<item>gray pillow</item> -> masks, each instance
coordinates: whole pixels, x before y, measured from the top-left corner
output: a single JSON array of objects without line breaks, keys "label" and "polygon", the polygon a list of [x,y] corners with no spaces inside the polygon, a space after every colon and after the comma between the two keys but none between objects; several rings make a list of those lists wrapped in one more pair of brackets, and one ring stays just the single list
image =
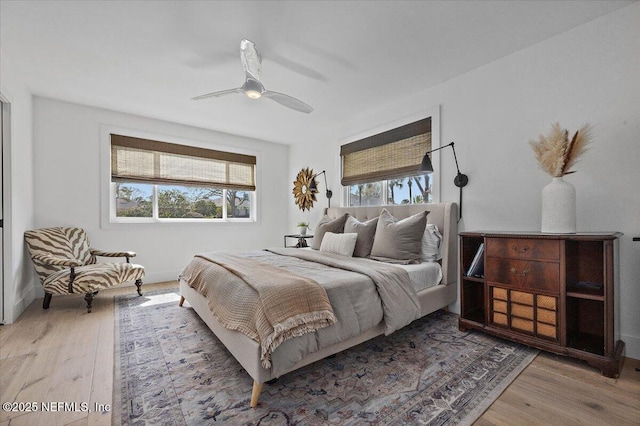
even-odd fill
[{"label": "gray pillow", "polygon": [[361,222],[352,216],[348,216],[345,223],[344,232],[347,233],[357,233],[357,239],[355,249],[353,253],[353,257],[369,257],[374,241],[378,219],[377,217],[365,222]]},{"label": "gray pillow", "polygon": [[323,217],[317,226],[314,235],[312,242],[311,248],[316,250],[320,249],[323,237],[326,232],[339,233],[343,233],[345,224],[348,214],[347,213],[337,218],[332,220],[327,216]]},{"label": "gray pillow", "polygon": [[426,225],[428,212],[424,211],[404,219],[400,220],[394,217],[384,208],[379,217],[374,241],[371,253],[371,259],[386,261],[396,263],[419,263],[421,260],[422,244],[422,240]]}]

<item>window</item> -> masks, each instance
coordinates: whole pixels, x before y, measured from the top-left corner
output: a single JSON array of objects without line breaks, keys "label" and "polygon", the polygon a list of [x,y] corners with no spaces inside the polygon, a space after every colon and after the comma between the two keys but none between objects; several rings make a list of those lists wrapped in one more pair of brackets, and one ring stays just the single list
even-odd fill
[{"label": "window", "polygon": [[417,174],[418,169],[425,153],[431,150],[431,117],[384,132],[341,146],[342,168],[342,183],[348,190],[348,206],[361,206],[391,204],[408,204],[432,202],[432,181],[431,174]]},{"label": "window", "polygon": [[111,222],[196,221],[255,220],[255,156],[219,151],[111,134],[111,203],[112,207]]},{"label": "window", "polygon": [[426,174],[388,180],[351,185],[348,188],[349,192],[348,201],[348,206],[367,206],[389,204],[417,204],[433,202],[431,190],[431,178],[430,174]]}]

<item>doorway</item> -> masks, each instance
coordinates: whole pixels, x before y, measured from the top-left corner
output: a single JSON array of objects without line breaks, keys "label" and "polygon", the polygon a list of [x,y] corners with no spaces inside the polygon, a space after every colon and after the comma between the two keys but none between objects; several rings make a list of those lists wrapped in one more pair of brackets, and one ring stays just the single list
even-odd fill
[{"label": "doorway", "polygon": [[7,311],[5,308],[5,252],[4,248],[5,244],[5,198],[5,184],[4,173],[7,169],[4,164],[6,157],[6,150],[9,143],[10,119],[10,105],[0,93],[0,324],[5,324],[7,320]]}]

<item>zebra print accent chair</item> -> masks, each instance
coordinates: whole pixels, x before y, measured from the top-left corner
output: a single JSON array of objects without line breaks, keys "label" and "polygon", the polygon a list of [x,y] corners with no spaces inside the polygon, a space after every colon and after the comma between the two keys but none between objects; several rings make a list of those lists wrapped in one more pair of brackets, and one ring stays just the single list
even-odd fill
[{"label": "zebra print accent chair", "polygon": [[[135,252],[128,251],[116,252],[107,252],[91,248],[86,232],[82,228],[68,227],[54,227],[32,230],[25,232],[25,240],[36,271],[43,286],[45,293],[43,309],[48,309],[53,294],[60,295],[79,293],[84,293],[88,312],[91,313],[93,298],[100,290],[130,281],[135,281],[138,294],[142,296],[141,287],[145,271],[143,266],[130,263],[129,259],[136,256]],[[106,257],[126,257],[126,263],[97,263],[97,256]]]}]

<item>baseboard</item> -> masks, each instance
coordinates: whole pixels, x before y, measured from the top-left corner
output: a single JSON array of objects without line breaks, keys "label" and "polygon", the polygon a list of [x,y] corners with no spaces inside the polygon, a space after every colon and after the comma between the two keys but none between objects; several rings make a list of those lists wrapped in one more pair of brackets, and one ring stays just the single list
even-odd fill
[{"label": "baseboard", "polygon": [[625,344],[625,349],[624,356],[627,358],[632,358],[640,361],[640,337],[628,335],[621,334],[620,338]]},{"label": "baseboard", "polygon": [[15,301],[11,314],[12,318],[7,318],[7,324],[14,323],[19,317],[26,309],[36,298],[36,290],[32,285],[20,298]]}]

